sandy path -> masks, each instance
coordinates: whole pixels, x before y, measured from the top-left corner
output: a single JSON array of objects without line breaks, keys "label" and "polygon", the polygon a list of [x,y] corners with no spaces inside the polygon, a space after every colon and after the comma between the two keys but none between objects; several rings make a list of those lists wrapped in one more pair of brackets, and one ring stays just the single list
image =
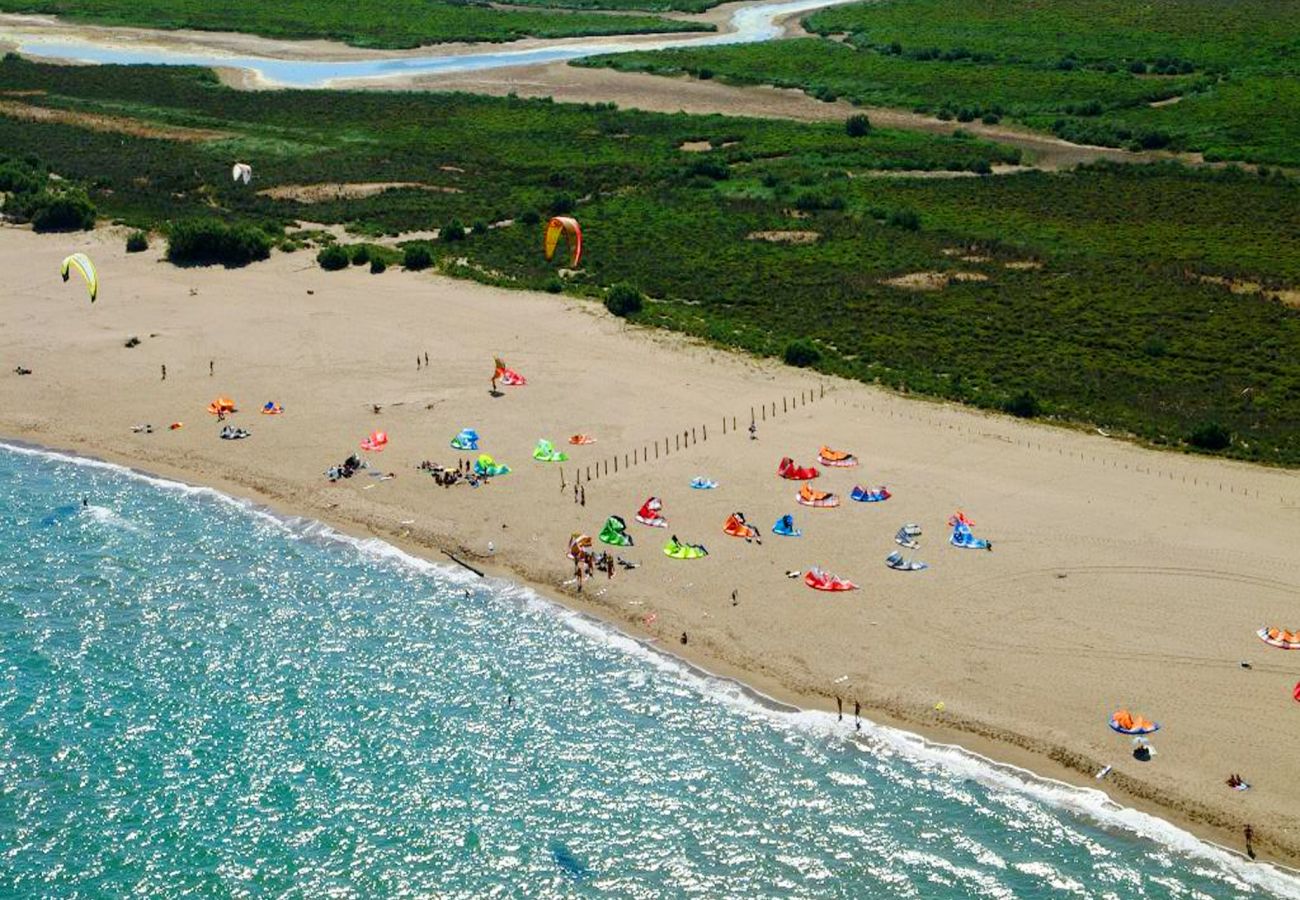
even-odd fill
[{"label": "sandy path", "polygon": [[[408,273],[320,272],[307,254],[283,255],[245,270],[173,269],[151,252],[126,257],[120,233],[49,237],[3,227],[0,254],[8,288],[0,297],[0,434],[96,454],[220,488],[432,554],[448,546],[640,633],[649,633],[715,671],[736,674],[779,697],[825,707],[836,693],[887,720],[1089,785],[1096,766],[1116,766],[1102,787],[1237,846],[1242,823],[1253,823],[1263,855],[1300,859],[1300,742],[1295,741],[1300,656],[1265,647],[1253,633],[1264,622],[1298,628],[1300,480],[1296,473],[1148,451],[1098,437],[915,400],[694,346],[674,336],[628,328],[587,303]],[[659,550],[666,533],[631,523],[641,568],[572,598],[563,550],[570,531],[596,533],[609,513],[628,518],[651,493],[662,495],[672,531],[713,551],[703,562],[669,561]],[[888,503],[810,511],[792,502],[796,487],[773,474],[782,454],[807,465],[823,442],[857,452],[862,468],[827,472],[817,486],[846,496],[854,483],[887,484],[896,495]],[[412,468],[422,459],[454,460],[446,441],[464,425],[478,428],[487,449],[516,472],[483,489],[441,489]],[[375,463],[399,476],[383,484],[364,477],[331,486],[319,475],[375,427],[388,430],[393,444]],[[1164,722],[1153,763],[1135,762],[1105,719],[1124,704]],[[761,548],[722,535],[721,524],[736,509],[766,532],[779,515],[793,511],[806,536],[798,540],[768,536]],[[56,276],[60,257],[85,248],[98,263],[104,285],[97,305]],[[882,564],[903,521],[922,523],[923,574],[894,573]],[[865,589],[842,597],[817,594],[782,573],[813,564],[859,581]],[[972,516],[996,552],[960,551],[945,544],[944,518],[960,506]],[[221,392],[244,406],[234,421],[255,433],[244,443],[221,442],[203,406]],[[598,436],[561,469],[529,459],[537,437],[561,442],[578,430]],[[531,385],[492,400],[485,389],[494,353],[528,375]],[[615,456],[620,468],[588,484],[585,509],[572,501],[574,470]],[[663,440],[706,425],[709,440],[666,454]],[[772,402],[757,441],[742,434],[751,407]],[[180,419],[183,430],[135,436],[129,425]],[[686,488],[695,473],[723,482],[713,493]],[[1222,785],[1234,770],[1256,786],[1243,795]],[[279,419],[255,414],[271,398],[289,410]],[[722,418],[734,415],[743,430],[722,435]],[[417,371],[412,357],[427,350],[435,365]],[[826,398],[784,407],[827,386]],[[36,371],[26,378],[9,373],[18,362]]]}]

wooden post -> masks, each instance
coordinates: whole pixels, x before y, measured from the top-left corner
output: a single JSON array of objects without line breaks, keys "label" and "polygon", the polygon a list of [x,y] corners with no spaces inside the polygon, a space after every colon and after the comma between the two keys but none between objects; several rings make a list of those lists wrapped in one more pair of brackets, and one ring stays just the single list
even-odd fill
[{"label": "wooden post", "polygon": [[703,433],[703,438],[706,443],[707,441],[707,425],[703,425],[701,426]]},{"label": "wooden post", "polygon": [[787,405],[787,398],[783,396],[782,409],[783,413],[788,412]]},{"label": "wooden post", "polygon": [[697,443],[696,428],[692,426],[691,433],[692,439],[692,443]]},{"label": "wooden post", "polygon": [[675,435],[675,443],[676,449],[680,450],[680,435]]},{"label": "wooden post", "polygon": [[767,407],[765,403],[762,407],[762,420],[766,422],[766,415]]},{"label": "wooden post", "polygon": [[618,461],[617,457],[614,457],[614,470],[617,475],[618,469]]},{"label": "wooden post", "polygon": [[724,436],[727,432],[727,427],[726,418],[725,415],[722,419],[722,432]]},{"label": "wooden post", "polygon": [[608,474],[608,470],[609,462],[607,458],[604,462],[604,471],[607,476]]}]

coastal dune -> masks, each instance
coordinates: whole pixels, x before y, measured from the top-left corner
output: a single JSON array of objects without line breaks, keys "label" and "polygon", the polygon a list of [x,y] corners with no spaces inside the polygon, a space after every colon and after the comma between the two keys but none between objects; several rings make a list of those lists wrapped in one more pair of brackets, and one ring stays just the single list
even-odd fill
[{"label": "coastal dune", "polygon": [[[8,287],[0,298],[0,435],[99,456],[247,497],[440,558],[443,549],[495,574],[518,578],[721,674],[734,675],[783,700],[834,709],[836,696],[867,715],[1105,791],[1236,847],[1248,822],[1261,856],[1291,862],[1300,859],[1300,745],[1295,740],[1300,655],[1268,648],[1254,634],[1264,624],[1300,628],[1300,480],[1291,472],[1147,450],[1101,435],[988,415],[738,356],[620,322],[590,302],[486,287],[423,273],[321,272],[308,254],[281,255],[242,270],[174,268],[151,252],[127,256],[115,230],[54,237],[0,228],[0,257]],[[595,534],[613,514],[624,516],[637,544],[619,552],[641,568],[591,582],[577,596],[564,550],[571,531]],[[443,489],[415,468],[422,460],[455,464],[448,440],[464,426],[480,431],[483,449],[514,470],[484,487]],[[838,510],[796,506],[797,484],[775,476],[781,456],[809,466],[823,443],[858,455],[858,469],[824,470],[814,487],[841,495]],[[1162,722],[1153,761],[1142,763],[1105,723],[1122,706]],[[391,481],[361,475],[332,485],[322,476],[375,428],[389,432],[390,448],[367,456]],[[93,256],[102,280],[99,302],[88,306],[82,286],[58,279],[59,259],[78,249]],[[883,565],[901,523],[920,523],[922,573],[896,573]],[[220,393],[237,399],[248,441],[221,441],[205,406]],[[860,591],[825,596],[784,575],[816,565],[861,584]],[[964,509],[994,552],[949,547],[945,520]],[[529,378],[528,386],[487,393],[494,355]],[[711,550],[701,562],[668,560],[660,549],[670,533]],[[721,524],[735,510],[763,531],[762,546],[725,536]],[[662,496],[668,530],[645,528],[632,515],[649,495]],[[883,504],[853,504],[847,495],[857,484],[888,486],[895,496]],[[545,437],[572,456],[566,463],[534,463],[530,449]],[[793,513],[803,538],[770,535],[775,518]],[[1223,784],[1236,771],[1254,786],[1242,794]],[[695,474],[719,481],[714,492],[688,488]],[[271,399],[285,406],[283,417],[257,415]],[[566,439],[581,431],[598,442],[573,448]],[[573,484],[581,474],[586,506],[574,503]],[[1103,782],[1091,774],[1105,764],[1115,768]],[[758,440],[745,434],[753,410]]]}]

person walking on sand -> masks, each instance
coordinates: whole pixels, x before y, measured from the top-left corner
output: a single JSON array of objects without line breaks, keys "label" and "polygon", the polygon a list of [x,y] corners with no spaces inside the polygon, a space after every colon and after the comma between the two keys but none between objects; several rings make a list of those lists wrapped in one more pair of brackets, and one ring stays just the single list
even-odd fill
[{"label": "person walking on sand", "polygon": [[751,421],[751,423],[748,429],[750,440],[757,440],[757,427],[756,422]]},{"label": "person walking on sand", "polygon": [[843,721],[843,707],[842,698],[837,695],[836,698],[837,703],[838,715],[837,721]]},{"label": "person walking on sand", "polygon": [[585,508],[585,485],[580,488],[580,505]]},{"label": "person walking on sand", "polygon": [[1256,855],[1253,849],[1253,828],[1248,822],[1244,827],[1244,835],[1247,855],[1251,860],[1255,859]]},{"label": "person walking on sand", "polygon": [[426,350],[424,353],[424,363],[426,368],[430,367],[429,366],[429,356]]},{"label": "person walking on sand", "polygon": [[166,380],[166,365],[162,363],[161,368],[161,380],[164,381]]},{"label": "person walking on sand", "polygon": [[731,596],[732,606],[734,607],[738,605],[737,596],[739,592],[735,589],[731,592]]},{"label": "person walking on sand", "polygon": [[214,377],[214,361],[210,359],[209,366],[209,373],[210,377]]},{"label": "person walking on sand", "polygon": [[686,632],[682,632],[680,639],[680,643],[683,645],[688,645],[688,637]]},{"label": "person walking on sand", "polygon": [[855,698],[854,705],[855,731],[856,730],[860,731],[861,724],[860,721],[860,704]]}]

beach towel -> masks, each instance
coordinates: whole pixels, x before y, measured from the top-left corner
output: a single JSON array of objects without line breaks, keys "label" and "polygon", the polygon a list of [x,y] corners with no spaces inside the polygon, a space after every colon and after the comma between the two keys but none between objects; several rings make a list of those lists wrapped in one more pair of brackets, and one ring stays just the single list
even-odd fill
[{"label": "beach towel", "polygon": [[451,440],[450,446],[455,449],[467,451],[474,451],[478,450],[479,435],[474,429],[468,428],[464,428]]},{"label": "beach towel", "polygon": [[1153,733],[1161,728],[1160,724],[1149,720],[1139,715],[1134,715],[1126,709],[1119,709],[1111,718],[1109,723],[1111,728],[1117,732],[1130,735],[1143,735]]},{"label": "beach towel", "polygon": [[586,434],[579,434],[571,435],[568,442],[572,445],[582,445],[593,444],[597,441],[594,438]]},{"label": "beach towel", "polygon": [[802,467],[796,466],[791,457],[783,457],[778,466],[778,476],[787,480],[806,481],[820,477],[820,472],[813,466]]},{"label": "beach towel", "polygon": [[831,467],[852,467],[858,465],[858,460],[853,454],[846,452],[832,450],[826,446],[822,446],[818,455],[819,461],[824,465]]},{"label": "beach towel", "polygon": [[1279,628],[1266,626],[1257,631],[1258,637],[1266,643],[1278,648],[1288,650],[1300,650],[1300,629],[1294,632]]},{"label": "beach towel", "polygon": [[498,464],[489,454],[482,454],[475,460],[474,467],[475,473],[484,477],[491,477],[508,474],[511,468],[503,464]]},{"label": "beach towel", "polygon": [[836,592],[854,590],[859,589],[855,583],[838,577],[815,566],[807,572],[804,577],[805,584],[809,587],[819,591]]},{"label": "beach towel", "polygon": [[650,497],[642,506],[635,517],[638,522],[651,527],[667,527],[668,521],[661,515],[662,503],[658,497]]},{"label": "beach towel", "polygon": [[708,490],[718,488],[718,483],[710,480],[702,476],[696,476],[690,483],[691,488],[699,490]]},{"label": "beach towel", "polygon": [[858,485],[853,488],[850,496],[852,500],[859,502],[882,502],[889,499],[892,495],[885,486],[879,486],[875,488],[868,488]]},{"label": "beach towel", "polygon": [[616,546],[633,546],[633,538],[626,531],[626,523],[620,516],[612,515],[607,520],[599,535],[599,539],[604,543]]},{"label": "beach towel", "polygon": [[707,549],[702,545],[697,544],[693,545],[680,542],[676,538],[672,538],[664,546],[664,554],[670,558],[686,560],[703,558],[708,555]]},{"label": "beach towel", "polygon": [[375,431],[366,439],[360,442],[360,446],[362,450],[378,452],[382,452],[388,444],[389,440],[388,435],[383,431]]},{"label": "beach towel", "polygon": [[273,401],[269,401],[261,408],[261,413],[265,415],[281,415],[284,411],[281,405]]},{"label": "beach towel", "polygon": [[773,533],[778,535],[790,537],[798,537],[802,536],[802,531],[795,527],[794,521],[792,515],[786,514],[776,521],[772,529]]},{"label": "beach towel", "polygon": [[802,505],[817,508],[829,508],[838,507],[840,503],[838,496],[832,493],[814,491],[808,483],[804,483],[796,497],[796,501]]},{"label": "beach towel", "polygon": [[539,439],[537,442],[533,451],[533,458],[538,461],[545,462],[560,462],[568,460],[568,455],[555,449],[553,445],[549,440]]}]

